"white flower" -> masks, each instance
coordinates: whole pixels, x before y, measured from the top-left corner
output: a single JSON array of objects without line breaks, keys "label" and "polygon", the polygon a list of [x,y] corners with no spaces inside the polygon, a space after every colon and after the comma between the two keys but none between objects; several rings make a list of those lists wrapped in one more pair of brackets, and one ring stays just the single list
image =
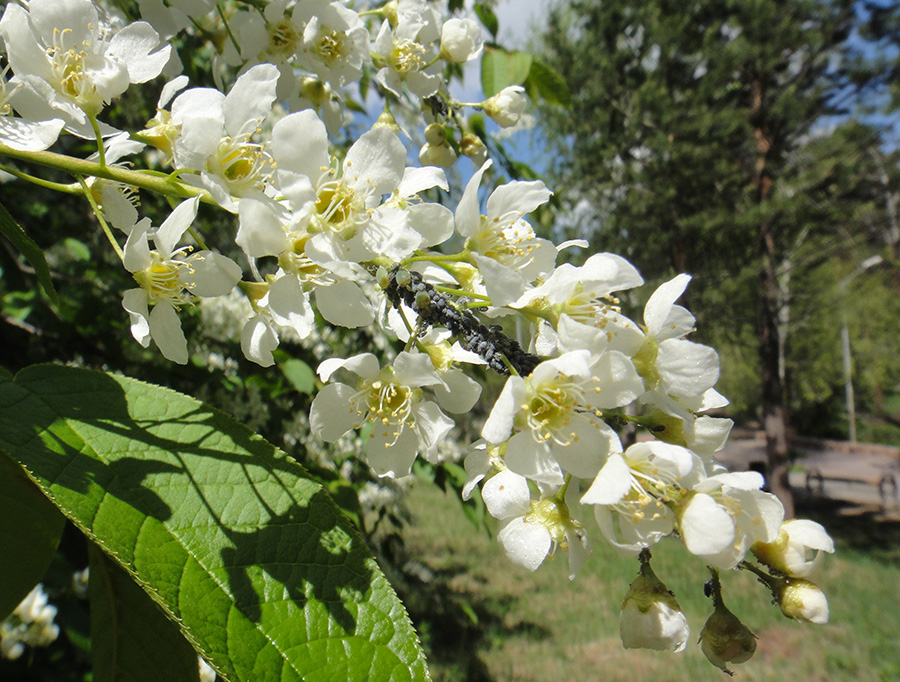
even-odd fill
[{"label": "white flower", "polygon": [[497,124],[504,128],[514,126],[519,120],[527,105],[527,100],[522,86],[514,85],[505,87],[499,92],[481,103],[484,110]]},{"label": "white flower", "polygon": [[437,445],[453,427],[453,422],[443,414],[437,403],[424,399],[422,387],[442,385],[443,381],[435,369],[428,355],[401,352],[392,364],[380,369],[375,355],[366,353],[346,359],[329,359],[320,364],[317,374],[326,382],[338,369],[348,369],[360,377],[355,388],[341,383],[329,383],[316,395],[310,410],[310,425],[314,434],[328,442],[335,441],[351,429],[360,427],[367,422],[374,424],[365,450],[369,464],[378,476],[401,477],[409,473],[418,452],[430,460],[437,456]]},{"label": "white flower", "polygon": [[372,51],[380,68],[375,77],[381,85],[399,97],[404,83],[413,94],[423,98],[433,96],[441,84],[441,63],[431,64],[435,51],[432,45],[439,37],[434,13],[426,11],[423,3],[406,3],[406,11],[399,12],[396,28],[392,28],[390,21],[384,21],[372,46]]},{"label": "white flower", "polygon": [[659,442],[643,442],[632,445],[623,454],[612,453],[581,500],[583,505],[595,505],[595,517],[606,539],[620,550],[636,553],[671,533],[674,528],[674,516],[667,503],[673,499],[680,499],[689,487],[703,476],[703,465],[695,454],[684,448]]},{"label": "white flower", "polygon": [[689,552],[704,559],[707,563],[720,568],[731,568],[741,561],[751,545],[758,541],[771,542],[777,537],[784,515],[784,509],[776,497],[760,490],[763,484],[763,477],[755,472],[739,472],[718,474],[702,480],[693,487],[694,494],[688,496],[685,503],[679,507],[679,523],[682,536]]},{"label": "white flower", "polygon": [[340,3],[327,0],[306,0],[295,6],[292,17],[294,24],[303,26],[302,40],[297,49],[297,59],[300,66],[315,73],[322,79],[334,87],[340,87],[360,77],[363,64],[369,57],[369,35],[358,14]]},{"label": "white flower", "polygon": [[[333,269],[336,262],[365,262],[378,255],[399,256],[423,243],[423,237],[411,227],[406,212],[397,210],[389,204],[381,211],[382,197],[398,192],[405,173],[406,150],[395,133],[381,126],[365,133],[351,146],[341,164],[329,155],[326,129],[314,112],[305,111],[290,115],[279,121],[273,129],[272,146],[277,168],[274,180],[292,209],[298,224],[310,236],[305,252],[315,262]],[[397,250],[398,243],[404,245],[402,250]],[[420,184],[416,192],[426,188]]]},{"label": "white flower", "polygon": [[526,291],[528,284],[553,269],[557,251],[550,241],[537,237],[533,229],[522,217],[547,202],[552,194],[541,181],[526,182],[522,181],[510,182],[495,189],[488,198],[486,207],[487,215],[482,217],[479,209],[478,190],[483,174],[492,165],[489,160],[471,178],[457,207],[456,214],[456,229],[466,240],[466,248],[471,251],[483,277],[486,289],[494,305],[501,306],[513,303]]},{"label": "white flower", "polygon": [[573,579],[589,553],[589,546],[582,525],[570,517],[569,508],[576,506],[572,497],[575,486],[566,489],[566,504],[560,504],[554,488],[548,488],[541,499],[533,502],[526,478],[504,468],[487,480],[482,489],[482,496],[490,514],[501,521],[498,539],[510,561],[531,571],[536,570],[557,546],[569,554],[569,578]]},{"label": "white flower", "polygon": [[150,221],[146,218],[137,223],[130,231],[124,250],[124,265],[140,286],[123,294],[123,306],[130,315],[132,336],[145,348],[152,339],[166,358],[183,365],[188,359],[186,342],[176,311],[179,306],[190,301],[190,294],[205,297],[224,295],[241,279],[241,268],[227,257],[207,251],[188,256],[189,247],[175,248],[196,215],[199,198],[187,199],[177,206],[152,237],[156,248],[151,251],[148,241]]},{"label": "white flower", "polygon": [[261,195],[273,168],[271,155],[260,143],[251,141],[263,120],[269,115],[276,96],[277,68],[270,64],[260,64],[243,73],[237,80],[227,95],[210,88],[192,88],[178,95],[172,103],[171,124],[180,127],[180,132],[174,143],[174,163],[177,168],[200,170],[199,184],[208,190],[218,204],[232,213],[238,212],[236,198]]},{"label": "white flower", "polygon": [[448,61],[462,63],[478,58],[483,51],[484,38],[481,26],[475,21],[471,19],[465,19],[451,18],[443,24],[441,34],[440,57]]},{"label": "white flower", "polygon": [[134,22],[115,32],[101,21],[96,8],[90,0],[31,0],[27,10],[15,3],[8,3],[0,23],[0,34],[5,42],[8,59],[15,74],[14,81],[27,83],[29,87],[17,92],[13,104],[23,117],[33,120],[64,119],[71,131],[84,137],[95,136],[86,116],[96,117],[106,104],[124,92],[131,83],[143,83],[159,75],[169,58],[171,47],[167,45],[157,50],[160,41],[158,35],[147,22]]},{"label": "white flower", "polygon": [[[711,389],[719,377],[719,361],[717,352],[709,347],[689,341],[683,338],[694,329],[694,317],[684,308],[673,303],[683,293],[690,279],[689,275],[679,275],[658,288],[647,302],[644,312],[646,335],[643,346],[634,357],[635,363],[648,385],[649,390],[674,399],[692,411],[726,405],[727,401]],[[648,396],[644,400],[653,400]]]},{"label": "white flower", "polygon": [[60,627],[53,622],[58,608],[49,604],[47,595],[43,590],[42,584],[37,584],[7,618],[0,623],[0,656],[9,660],[15,660],[25,652],[25,645],[36,647],[49,646],[58,636]]},{"label": "white flower", "polygon": [[482,430],[482,437],[490,443],[497,444],[506,442],[505,462],[511,470],[530,479],[552,485],[562,485],[566,471],[578,477],[594,478],[609,452],[622,450],[616,433],[593,412],[591,402],[596,394],[593,389],[603,383],[593,371],[588,351],[573,351],[557,358],[541,362],[527,378],[509,377]]},{"label": "white flower", "polygon": [[791,519],[783,523],[776,539],[770,543],[756,543],[750,549],[760,562],[788,577],[799,578],[811,578],[818,572],[824,559],[823,552],[834,553],[834,542],[823,527],[814,521],[803,519]]}]

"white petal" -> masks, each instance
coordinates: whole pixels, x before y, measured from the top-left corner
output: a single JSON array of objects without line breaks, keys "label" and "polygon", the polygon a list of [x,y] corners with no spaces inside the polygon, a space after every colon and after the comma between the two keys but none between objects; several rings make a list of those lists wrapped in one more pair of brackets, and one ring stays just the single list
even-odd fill
[{"label": "white petal", "polygon": [[284,275],[275,280],[271,285],[268,294],[269,309],[275,322],[280,325],[294,329],[301,339],[306,339],[315,327],[315,315],[309,300],[308,294],[304,292],[297,277],[290,275]]},{"label": "white petal", "polygon": [[660,343],[656,363],[657,368],[665,383],[665,391],[676,398],[699,398],[717,382],[719,375],[719,356],[713,348],[682,339],[668,339]]},{"label": "white petal", "polygon": [[437,463],[437,446],[455,426],[455,422],[444,414],[436,403],[428,400],[414,405],[412,409],[415,420],[415,431],[418,437],[418,449],[429,462]]},{"label": "white petal", "polygon": [[164,44],[156,53],[152,51],[160,45],[160,39],[158,34],[148,22],[140,21],[126,26],[113,35],[107,49],[107,54],[113,55],[120,59],[127,67],[130,82],[135,84],[147,82],[160,74],[168,61],[172,47]]},{"label": "white petal", "polygon": [[588,490],[581,499],[582,504],[610,505],[619,502],[630,490],[633,482],[632,473],[624,458],[619,454],[612,454],[598,474]]},{"label": "white petal", "polygon": [[351,399],[356,392],[352,387],[340,383],[335,383],[324,386],[316,395],[310,409],[310,429],[318,437],[328,442],[333,442],[355,427],[360,418],[356,411]]},{"label": "white petal", "polygon": [[221,254],[208,251],[201,251],[191,256],[189,260],[194,272],[189,275],[191,283],[188,288],[194,295],[204,297],[214,297],[227,294],[240,281],[242,274],[242,268],[231,259]]},{"label": "white petal", "polygon": [[511,213],[523,215],[527,214],[548,201],[552,193],[541,181],[514,181],[501,186],[494,190],[488,199],[486,207],[488,220],[506,216]]},{"label": "white petal", "polygon": [[321,314],[330,323],[350,328],[360,327],[371,323],[375,317],[375,312],[370,302],[358,285],[354,282],[347,280],[341,280],[331,285],[316,288],[316,303]]},{"label": "white petal", "polygon": [[167,258],[175,249],[178,242],[190,226],[196,216],[199,202],[199,196],[185,200],[175,207],[171,213],[159,228],[154,238],[157,249],[163,258]]},{"label": "white petal", "polygon": [[502,545],[507,557],[510,561],[531,571],[535,571],[542,563],[551,547],[552,541],[549,531],[542,525],[527,523],[522,517],[514,519],[499,532],[498,539]]},{"label": "white petal", "polygon": [[565,479],[560,465],[552,455],[549,446],[545,443],[537,443],[530,432],[520,432],[510,439],[507,446],[505,461],[509,469],[533,481],[553,485],[562,485]]},{"label": "white petal", "polygon": [[633,363],[629,357],[617,351],[607,351],[599,356],[593,365],[594,374],[599,381],[591,388],[586,391],[586,399],[589,404],[600,409],[610,409],[626,405],[634,401],[638,396],[644,392],[644,384]]},{"label": "white petal", "polygon": [[507,380],[501,393],[494,405],[491,412],[482,429],[481,436],[490,443],[498,444],[503,442],[511,435],[514,417],[521,399],[525,392],[524,380],[519,377],[510,376]]},{"label": "white petal", "polygon": [[0,120],[0,142],[14,149],[21,151],[41,151],[45,150],[54,144],[65,124],[63,120],[56,118],[46,121],[31,121],[3,116]]},{"label": "white petal", "polygon": [[363,134],[348,151],[344,163],[344,181],[352,187],[362,189],[367,192],[371,189],[376,195],[390,193],[395,190],[403,176],[405,166],[406,150],[395,133],[385,128],[377,128]]},{"label": "white petal", "polygon": [[[317,180],[329,162],[327,130],[313,110],[305,110],[284,117],[273,125],[271,149],[280,174],[282,170]],[[278,184],[284,190],[283,183]]]},{"label": "white petal", "polygon": [[238,203],[239,226],[235,242],[250,258],[258,258],[278,255],[287,249],[289,244],[283,228],[283,223],[276,211],[276,207],[266,202],[248,198]]},{"label": "white petal", "polygon": [[438,204],[428,203],[410,205],[406,210],[410,227],[417,231],[423,238],[422,247],[428,247],[443,243],[453,234],[454,226],[454,218],[452,212],[445,207]]},{"label": "white petal", "polygon": [[680,520],[681,529],[685,544],[690,553],[703,557],[713,557],[731,546],[735,538],[735,527],[731,516],[709,495],[699,493],[690,499],[683,511]]},{"label": "white petal", "polygon": [[798,543],[811,549],[823,551],[830,553],[834,552],[834,544],[833,540],[822,525],[816,522],[805,519],[793,519],[784,522],[781,529],[788,533],[791,543]]},{"label": "white petal", "polygon": [[658,336],[662,330],[670,313],[675,301],[681,296],[692,277],[685,274],[681,274],[659,286],[656,291],[652,294],[645,307],[644,314],[644,322],[648,332],[653,336]]},{"label": "white petal", "polygon": [[139,272],[149,267],[152,261],[147,235],[147,231],[150,227],[150,222],[149,218],[144,218],[132,227],[127,238],[123,251],[123,265],[130,272],[134,273]]},{"label": "white petal", "polygon": [[494,518],[505,519],[524,515],[529,511],[531,504],[531,494],[529,490],[527,481],[524,477],[507,470],[498,473],[487,481],[482,488],[482,497],[489,512]]},{"label": "white petal", "polygon": [[377,423],[366,446],[368,464],[379,477],[399,478],[409,474],[416,457],[419,445],[417,437],[411,428],[403,428],[398,437],[393,434],[393,425],[383,426]]},{"label": "white petal", "polygon": [[457,206],[455,217],[456,229],[464,238],[474,235],[480,226],[481,220],[480,205],[478,197],[478,191],[483,174],[491,166],[492,161],[488,160],[482,166],[470,179]]},{"label": "white petal", "polygon": [[149,321],[149,310],[146,293],[140,288],[136,288],[124,292],[122,306],[129,314],[131,326],[130,327],[133,336],[145,349],[149,344],[151,339]]},{"label": "white petal", "polygon": [[279,76],[278,68],[271,64],[257,64],[239,76],[225,99],[223,106],[225,131],[231,136],[236,136],[253,131],[263,119],[268,116],[276,96],[276,86]]},{"label": "white petal", "polygon": [[322,361],[317,369],[317,374],[323,382],[327,382],[333,374],[339,369],[343,368],[353,372],[366,379],[372,379],[379,373],[380,367],[378,360],[372,353],[363,353],[346,359],[338,358],[330,358]]},{"label": "white petal", "polygon": [[463,371],[456,369],[451,369],[440,373],[446,387],[437,384],[433,388],[437,402],[441,407],[449,412],[457,414],[465,414],[473,408],[481,393],[482,388],[480,383],[467,375]]},{"label": "white petal", "polygon": [[188,360],[187,343],[181,327],[180,319],[173,306],[166,301],[159,301],[150,312],[149,319],[150,329],[153,340],[163,355],[168,359],[179,364],[186,364]]},{"label": "white petal", "polygon": [[278,347],[279,340],[269,324],[261,316],[255,315],[243,326],[241,337],[241,346],[245,357],[263,367],[268,367],[274,365],[274,358],[271,352]]},{"label": "white petal", "polygon": [[420,168],[406,168],[401,181],[398,186],[397,193],[400,197],[412,197],[425,190],[435,187],[439,187],[445,191],[449,191],[446,175],[442,169],[432,166]]}]

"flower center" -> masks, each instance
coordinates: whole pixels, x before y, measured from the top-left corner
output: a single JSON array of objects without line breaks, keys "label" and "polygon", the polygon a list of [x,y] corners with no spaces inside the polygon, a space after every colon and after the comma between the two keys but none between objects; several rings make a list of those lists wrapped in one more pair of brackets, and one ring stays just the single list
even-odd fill
[{"label": "flower center", "polygon": [[251,190],[261,189],[271,173],[273,161],[261,145],[249,142],[245,134],[234,138],[223,138],[215,154],[211,156],[206,165],[209,172],[224,179],[228,185],[230,193],[235,196],[240,196]]},{"label": "flower center", "polygon": [[533,260],[533,252],[541,246],[531,226],[525,221],[518,218],[513,221],[508,221],[501,218],[494,218],[491,222],[482,216],[482,226],[478,234],[469,240],[466,247],[485,256],[492,258],[505,265],[517,269],[523,267]]},{"label": "flower center", "polygon": [[313,51],[323,62],[327,66],[332,67],[337,63],[345,58],[349,51],[347,37],[346,33],[332,30],[327,26],[323,24],[320,29],[317,37],[314,42]]},{"label": "flower center", "polygon": [[333,283],[338,280],[332,273],[310,259],[305,252],[305,247],[310,235],[305,233],[294,239],[291,250],[286,251],[279,255],[279,266],[286,271],[296,275],[305,289],[310,289],[314,286],[325,286]]},{"label": "flower center", "polygon": [[285,17],[284,19],[269,27],[269,41],[268,52],[272,55],[276,55],[286,57],[293,55],[297,48],[298,36],[294,23]]},{"label": "flower center", "polygon": [[391,52],[388,57],[388,62],[391,68],[399,73],[407,73],[419,71],[426,66],[425,54],[426,50],[422,45],[414,41],[407,39],[395,41]]},{"label": "flower center", "polygon": [[570,444],[572,434],[563,431],[571,422],[573,413],[581,400],[583,392],[580,387],[564,375],[558,374],[554,382],[532,388],[532,395],[526,407],[526,422],[536,440],[542,442],[551,439],[562,445]]},{"label": "flower center", "polygon": [[369,421],[380,421],[384,424],[398,424],[405,423],[410,420],[413,390],[406,386],[376,379],[369,387],[366,397],[366,403],[369,413]]},{"label": "flower center", "polygon": [[189,246],[185,246],[174,252],[169,259],[162,259],[158,252],[151,251],[151,265],[142,271],[135,272],[133,276],[135,280],[146,292],[150,303],[154,304],[160,301],[167,301],[176,306],[186,303],[189,299],[189,295],[184,291],[185,285],[180,276],[185,269],[190,273],[194,271],[189,262],[181,258],[193,249]]},{"label": "flower center", "polygon": [[365,205],[366,196],[347,184],[341,179],[332,179],[337,172],[330,168],[319,183],[314,213],[309,228],[312,233],[327,231],[334,233],[344,240],[348,240],[355,236],[359,228],[369,222],[370,214]]}]

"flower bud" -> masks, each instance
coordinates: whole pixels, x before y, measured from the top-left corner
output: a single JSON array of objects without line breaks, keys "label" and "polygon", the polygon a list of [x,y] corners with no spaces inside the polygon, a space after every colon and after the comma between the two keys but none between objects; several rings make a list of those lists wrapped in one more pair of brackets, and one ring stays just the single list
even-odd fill
[{"label": "flower bud", "polygon": [[446,140],[446,131],[443,125],[432,123],[425,127],[424,136],[427,143],[432,146],[437,146],[445,144]]},{"label": "flower bud", "polygon": [[756,636],[731,612],[724,605],[719,598],[716,604],[714,611],[706,622],[700,636],[701,649],[711,663],[730,675],[731,671],[727,667],[728,663],[736,664],[743,663],[752,657],[756,649]]},{"label": "flower bud", "polygon": [[424,166],[429,165],[445,168],[451,167],[455,162],[457,158],[456,152],[447,144],[443,144],[435,146],[427,143],[421,149],[418,157],[419,163]]},{"label": "flower bud", "polygon": [[299,92],[301,96],[311,101],[318,108],[330,100],[331,94],[323,81],[317,78],[306,77],[301,80]]},{"label": "flower bud", "polygon": [[804,579],[787,579],[778,597],[779,605],[785,616],[798,620],[803,620],[818,624],[824,624],[828,622],[829,616],[829,607],[827,599],[821,589],[813,583]]},{"label": "flower bud", "polygon": [[620,635],[625,649],[643,648],[661,651],[682,652],[685,648],[690,632],[685,615],[674,596],[658,578],[650,567],[649,562],[642,562],[640,574],[632,583],[622,605],[620,613]]},{"label": "flower bud", "polygon": [[372,127],[373,129],[382,127],[390,130],[396,133],[400,133],[401,129],[392,113],[386,108],[379,116]]},{"label": "flower bud", "polygon": [[463,136],[460,142],[460,149],[462,154],[472,159],[476,167],[480,167],[487,159],[487,149],[481,139],[475,135],[470,133]]},{"label": "flower bud", "polygon": [[482,103],[484,111],[501,127],[511,127],[518,122],[527,105],[527,100],[523,94],[525,89],[520,86],[508,86]]},{"label": "flower bud", "polygon": [[477,58],[483,50],[484,39],[481,27],[477,22],[471,19],[465,19],[451,18],[443,24],[441,35],[440,57],[451,62],[462,63]]}]

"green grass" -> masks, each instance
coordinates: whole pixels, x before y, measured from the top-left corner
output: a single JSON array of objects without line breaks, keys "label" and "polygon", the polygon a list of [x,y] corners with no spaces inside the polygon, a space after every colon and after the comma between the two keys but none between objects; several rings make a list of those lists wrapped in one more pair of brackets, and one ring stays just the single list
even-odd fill
[{"label": "green grass", "polygon": [[[408,596],[410,608],[428,650],[434,680],[489,680],[527,682],[598,680],[672,682],[728,679],[706,661],[695,641],[712,606],[702,591],[708,574],[703,564],[672,540],[654,551],[653,567],[658,576],[674,591],[688,618],[692,633],[688,650],[682,654],[622,650],[618,635],[618,609],[638,566],[636,558],[622,557],[606,545],[598,545],[574,582],[567,580],[567,559],[563,553],[531,574],[508,563],[495,539],[475,530],[463,515],[457,502],[433,487],[418,485],[411,494],[410,507],[417,521],[405,532],[407,558],[425,565],[430,598]],[[799,510],[827,525],[839,545],[838,555],[830,557],[818,581],[830,599],[831,622],[824,626],[789,621],[770,602],[769,594],[746,571],[723,574],[725,603],[759,636],[757,653],[750,661],[734,668],[738,679],[746,681],[886,682],[900,679],[900,523],[877,521],[868,516],[839,516],[834,509]]]}]

